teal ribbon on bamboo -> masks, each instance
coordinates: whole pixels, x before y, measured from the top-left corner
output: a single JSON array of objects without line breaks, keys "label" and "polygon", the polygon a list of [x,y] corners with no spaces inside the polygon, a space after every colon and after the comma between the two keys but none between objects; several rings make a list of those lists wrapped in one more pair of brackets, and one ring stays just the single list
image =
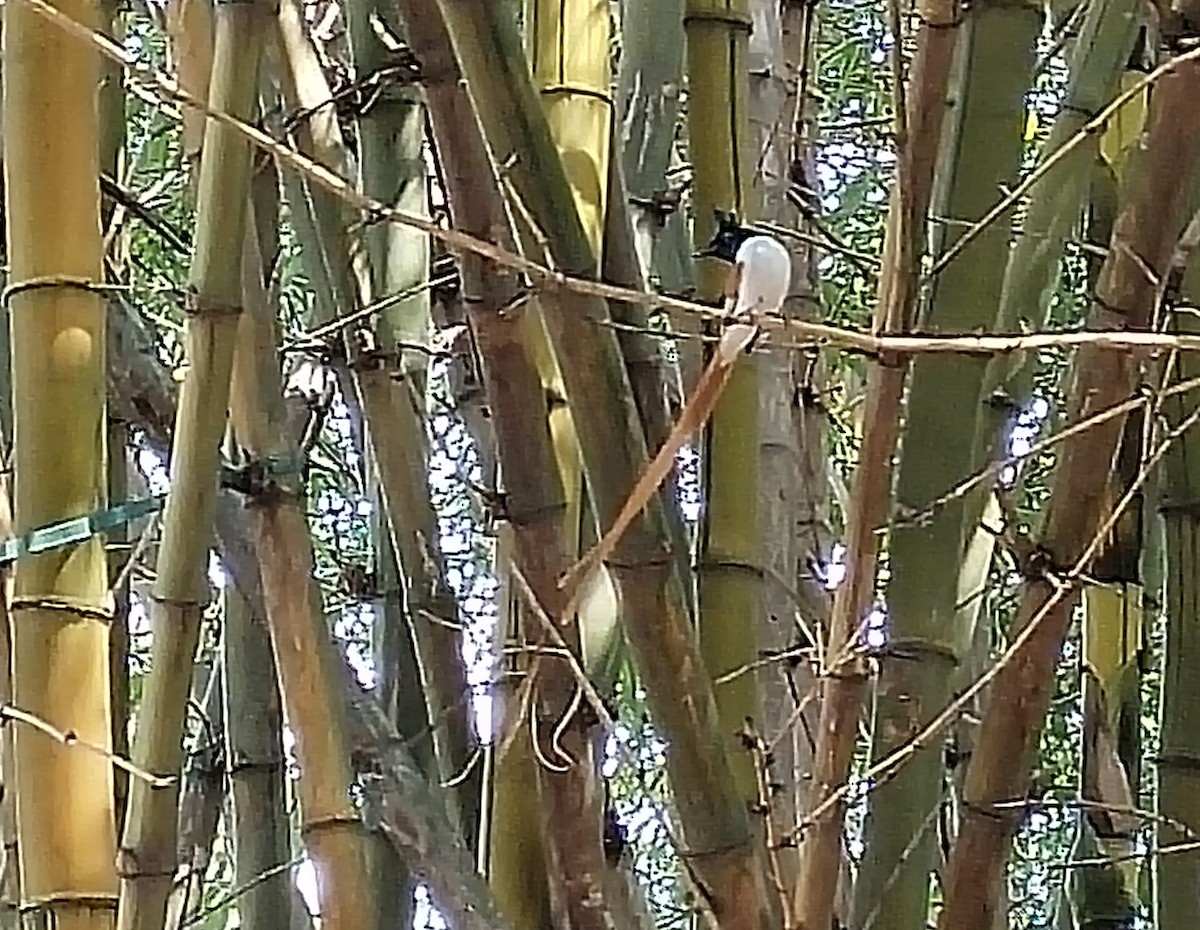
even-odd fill
[{"label": "teal ribbon on bamboo", "polygon": [[[168,494],[160,494],[144,498],[129,500],[114,506],[39,527],[19,536],[11,537],[0,542],[0,565],[9,564],[25,556],[36,554],[75,544],[158,512],[165,506]],[[288,483],[292,480],[302,481],[302,463],[290,456],[271,456],[239,467],[223,464],[221,470],[221,485],[244,494],[255,494],[264,482]]]},{"label": "teal ribbon on bamboo", "polygon": [[123,502],[116,506],[43,526],[16,537],[11,537],[0,543],[0,564],[8,564],[24,556],[45,552],[83,541],[112,529],[157,512],[165,505],[166,494]]}]

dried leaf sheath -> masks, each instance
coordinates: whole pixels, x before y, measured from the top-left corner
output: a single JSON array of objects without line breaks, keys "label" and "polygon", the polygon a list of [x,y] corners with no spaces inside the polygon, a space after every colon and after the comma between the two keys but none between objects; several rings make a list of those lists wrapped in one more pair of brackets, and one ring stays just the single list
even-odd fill
[{"label": "dried leaf sheath", "polygon": [[[1038,574],[1024,585],[1016,626],[1019,631],[1037,623],[1027,642],[998,674],[968,771],[963,825],[949,864],[945,906],[939,922],[940,930],[966,930],[992,924],[998,882],[1019,811],[991,811],[990,804],[1024,795],[1031,757],[1051,697],[1053,668],[1063,644],[1078,591],[1078,575],[1069,575],[1081,558],[1086,566],[1094,538],[1103,519],[1111,466],[1122,433],[1124,417],[1115,417],[1070,438],[1061,445],[1046,522],[1040,540],[1041,564],[1026,568]],[[1178,183],[1181,176],[1190,176],[1200,153],[1200,123],[1195,118],[1195,101],[1200,93],[1200,62],[1184,61],[1156,85],[1151,106],[1151,119],[1138,172],[1132,176],[1127,201],[1116,222],[1108,256],[1101,271],[1088,328],[1148,329],[1159,299],[1158,278],[1165,273],[1180,232],[1189,185]],[[1139,366],[1138,356],[1088,346],[1080,351],[1069,416],[1073,423],[1128,397],[1135,387]]]}]

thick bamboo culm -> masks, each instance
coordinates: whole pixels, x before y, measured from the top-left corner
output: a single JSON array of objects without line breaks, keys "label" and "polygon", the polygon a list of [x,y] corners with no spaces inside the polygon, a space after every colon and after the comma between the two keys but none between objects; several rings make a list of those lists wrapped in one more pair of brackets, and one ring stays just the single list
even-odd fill
[{"label": "thick bamboo culm", "polygon": [[[4,155],[8,270],[7,309],[11,321],[15,467],[14,530],[19,534],[58,520],[83,516],[106,506],[106,309],[102,294],[102,248],[98,186],[100,134],[97,88],[101,70],[98,54],[22,4],[4,9]],[[104,756],[55,741],[31,726],[12,725],[14,776],[7,787],[15,793],[22,907],[31,923],[39,920],[63,930],[110,930],[117,902],[116,847],[112,766]],[[11,606],[12,701],[23,710],[100,748],[112,746],[108,629],[114,608],[108,585],[108,560],[100,536],[64,549],[21,559],[16,566]],[[58,9],[94,30],[102,26],[102,9],[94,0],[65,0]]]}]

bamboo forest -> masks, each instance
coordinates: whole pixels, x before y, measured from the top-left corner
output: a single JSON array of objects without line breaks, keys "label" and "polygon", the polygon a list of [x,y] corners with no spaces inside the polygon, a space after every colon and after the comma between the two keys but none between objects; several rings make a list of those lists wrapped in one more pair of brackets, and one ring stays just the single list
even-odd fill
[{"label": "bamboo forest", "polygon": [[1188,930],[1200,922],[1200,1],[1149,0],[2,0],[0,435],[0,930]]}]

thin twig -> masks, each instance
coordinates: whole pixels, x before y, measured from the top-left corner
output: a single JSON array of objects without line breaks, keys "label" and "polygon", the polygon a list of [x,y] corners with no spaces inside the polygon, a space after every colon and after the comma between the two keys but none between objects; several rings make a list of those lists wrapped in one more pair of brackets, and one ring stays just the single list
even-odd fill
[{"label": "thin twig", "polygon": [[73,730],[62,730],[44,719],[11,704],[7,703],[0,706],[0,720],[21,722],[48,736],[68,748],[79,748],[108,760],[113,766],[146,783],[153,788],[166,788],[176,783],[177,779],[173,776],[158,776],[141,767],[124,757],[99,744],[83,739]]}]

